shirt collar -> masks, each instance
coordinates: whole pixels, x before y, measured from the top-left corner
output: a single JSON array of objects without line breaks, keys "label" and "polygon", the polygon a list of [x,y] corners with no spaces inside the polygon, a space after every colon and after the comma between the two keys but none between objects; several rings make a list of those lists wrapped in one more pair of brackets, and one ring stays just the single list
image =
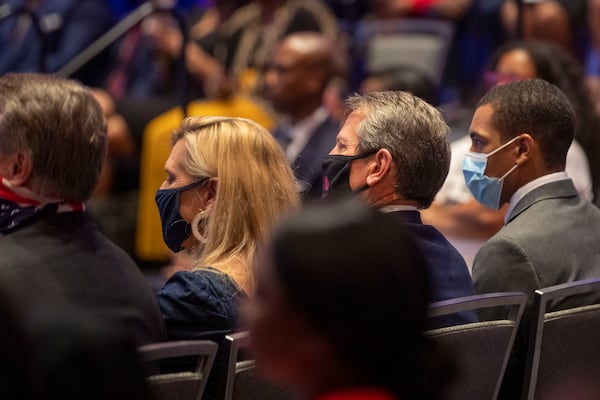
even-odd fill
[{"label": "shirt collar", "polygon": [[400,211],[418,211],[418,209],[416,206],[408,205],[387,205],[380,208],[379,209],[380,212],[385,213],[390,213]]},{"label": "shirt collar", "polygon": [[320,125],[324,123],[328,117],[328,111],[323,107],[319,107],[317,110],[297,123],[289,126],[288,136],[292,139],[286,150],[286,155],[290,163],[294,161]]},{"label": "shirt collar", "polygon": [[529,182],[523,186],[518,189],[512,196],[509,203],[509,206],[504,217],[505,225],[508,221],[508,219],[515,207],[522,198],[527,194],[533,190],[545,184],[557,181],[570,179],[566,172],[562,171],[560,172],[552,173],[541,177]]}]

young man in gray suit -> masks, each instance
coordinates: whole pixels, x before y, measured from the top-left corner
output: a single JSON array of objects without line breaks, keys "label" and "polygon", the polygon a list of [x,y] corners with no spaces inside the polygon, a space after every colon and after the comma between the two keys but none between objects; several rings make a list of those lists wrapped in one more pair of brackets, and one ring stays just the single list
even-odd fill
[{"label": "young man in gray suit", "polygon": [[[463,171],[467,185],[477,200],[487,206],[497,208],[508,202],[504,227],[481,248],[475,258],[473,268],[473,281],[476,293],[520,291],[532,296],[536,289],[577,280],[600,276],[600,210],[579,196],[569,176],[564,171],[567,152],[575,133],[575,115],[568,99],[557,87],[543,80],[525,80],[495,87],[480,100],[472,120],[470,131],[472,145],[464,160]],[[522,377],[523,357],[527,340],[528,309],[525,316],[503,384],[500,399],[519,398]],[[568,298],[551,304],[550,310],[586,304],[599,300],[589,296]],[[498,312],[479,314],[483,317],[502,317]]]},{"label": "young man in gray suit", "polygon": [[[542,80],[527,80],[495,87],[480,100],[472,120],[470,131],[472,146],[463,163],[463,171],[470,190],[480,203],[496,208],[509,204],[505,219],[505,226],[480,249],[474,260],[473,277],[476,292],[521,291],[532,296],[535,289],[600,275],[600,210],[579,196],[569,176],[564,172],[566,155],[574,136],[575,116],[569,101],[557,87]],[[574,305],[574,299],[566,299],[551,306],[558,308]]]}]

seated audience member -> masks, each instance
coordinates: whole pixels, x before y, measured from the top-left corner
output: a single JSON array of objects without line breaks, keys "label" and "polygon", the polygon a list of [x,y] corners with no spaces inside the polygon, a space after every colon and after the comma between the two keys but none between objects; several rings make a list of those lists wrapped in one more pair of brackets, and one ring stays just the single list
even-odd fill
[{"label": "seated audience member", "polygon": [[[141,144],[144,128],[153,118],[174,107],[181,105],[182,101],[178,80],[180,71],[178,65],[183,39],[182,31],[174,15],[168,11],[156,11],[142,20],[141,23],[132,28],[114,45],[115,61],[109,75],[103,84],[103,90],[97,90],[105,100],[105,110],[113,111],[112,116],[123,118],[137,149]],[[196,0],[180,0],[176,2],[178,14],[188,22],[189,29],[186,33],[193,39],[209,34],[228,18],[232,11],[241,4],[244,0],[220,0],[202,5]],[[203,98],[201,84],[190,80],[185,93],[188,99]],[[144,0],[132,0],[130,4],[116,3],[114,7],[125,8],[129,11],[133,11],[133,7],[142,4]],[[109,133],[112,126],[109,119]]]},{"label": "seated audience member", "polygon": [[320,32],[333,40],[337,34],[337,23],[329,9],[318,0],[255,0],[233,12],[230,18],[222,24],[212,33],[192,43],[186,48],[187,66],[193,78],[204,83],[205,94],[210,98],[222,98],[234,91],[248,92],[253,90],[256,82],[257,72],[266,66],[277,45],[284,37],[293,32],[308,31]]},{"label": "seated audience member", "polygon": [[[539,79],[521,81],[495,87],[480,100],[470,127],[471,147],[464,160],[463,169],[467,185],[478,202],[493,208],[508,204],[504,227],[485,244],[476,255],[473,268],[473,279],[476,292],[520,291],[532,295],[536,289],[600,275],[600,232],[594,226],[600,222],[600,211],[577,193],[572,181],[564,171],[567,151],[574,137],[575,116],[569,100],[556,86]],[[551,310],[571,304],[569,300],[552,303]]]},{"label": "seated audience member", "polygon": [[[281,216],[297,207],[299,201],[292,172],[281,149],[270,133],[252,121],[239,118],[211,117],[192,117],[185,120],[182,127],[173,134],[173,149],[165,165],[167,177],[155,196],[162,222],[164,240],[171,250],[191,252],[196,259],[194,270],[176,272],[165,284],[158,294],[158,301],[167,326],[168,340],[195,339],[209,339],[220,343],[226,334],[231,333],[238,324],[237,304],[252,292],[252,275],[250,267],[253,259],[257,242],[265,238],[272,226]],[[215,395],[217,375],[211,374],[206,395],[210,398]],[[220,352],[213,370],[219,371],[224,361]]]},{"label": "seated audience member", "polygon": [[[573,139],[575,128],[575,114],[568,98],[555,86],[543,80],[524,80],[494,87],[479,102],[470,126],[471,148],[464,160],[463,169],[467,184],[476,199],[489,207],[498,208],[508,203],[504,227],[481,248],[475,257],[473,271],[474,288],[477,293],[520,291],[532,296],[536,289],[600,275],[600,210],[579,196],[572,181],[564,171],[567,152]],[[517,339],[514,355],[503,385],[503,398],[518,398],[521,382],[522,357],[526,341],[525,330]],[[596,294],[583,297],[570,297],[550,303],[549,312],[600,300]],[[501,316],[495,313],[482,312],[482,316]],[[526,309],[525,322],[529,315]]]},{"label": "seated audience member", "polygon": [[[464,296],[473,295],[471,279],[465,262],[458,252],[434,226],[422,224],[419,211],[429,206],[447,175],[450,158],[450,147],[448,141],[449,128],[438,110],[419,98],[406,92],[396,91],[368,93],[364,95],[351,97],[348,101],[350,113],[344,125],[337,136],[337,143],[323,162],[324,188],[325,193],[355,192],[368,204],[387,214],[389,218],[403,221],[425,255],[431,268],[431,277],[434,289],[434,301]],[[453,323],[472,322],[476,318],[469,313],[463,313]]]},{"label": "seated audience member", "polygon": [[[0,59],[0,76],[10,72],[25,72],[56,73],[114,25],[114,15],[108,2],[103,0],[2,0],[0,15],[0,47],[2,51]],[[108,74],[112,61],[109,53],[105,50],[73,74],[72,78],[88,85],[99,85]]]},{"label": "seated audience member", "polygon": [[256,282],[255,295],[246,309],[252,348],[257,367],[266,377],[295,391],[300,398],[325,400],[342,399],[370,400],[415,399],[437,399],[444,390],[447,376],[441,373],[449,362],[437,354],[428,338],[423,334],[430,294],[427,260],[402,224],[352,199],[338,203],[314,205],[287,219],[278,227],[255,267]]},{"label": "seated audience member", "polygon": [[583,33],[588,27],[588,4],[594,0],[506,0],[502,12],[506,24],[512,27],[515,35],[518,31],[525,40],[540,40],[555,43],[565,49],[575,53],[583,49],[578,47],[578,41],[584,37]]},{"label": "seated audience member", "polygon": [[[140,184],[136,233],[136,256],[146,261],[162,262],[168,259],[173,254],[163,242],[160,216],[156,211],[155,196],[156,188],[160,186],[164,180],[164,165],[169,156],[171,144],[171,133],[181,127],[184,117],[181,108],[175,108],[152,120],[145,130],[140,160]],[[273,127],[273,116],[262,106],[255,101],[245,96],[233,96],[226,100],[200,101],[191,102],[188,106],[188,114],[194,116],[218,115],[220,116],[249,118],[269,130]]]},{"label": "seated audience member", "polygon": [[106,149],[106,123],[101,110],[90,91],[75,82],[34,74],[8,74],[0,78],[0,211],[0,280],[14,300],[22,315],[56,306],[79,308],[108,326],[118,327],[133,337],[138,344],[158,341],[164,339],[164,326],[156,301],[141,272],[129,256],[105,237],[86,215],[84,203],[92,193],[97,183]]},{"label": "seated audience member", "polygon": [[[588,150],[583,149],[575,139],[567,152],[566,172],[573,180],[575,186],[582,198],[592,201],[593,193],[592,176],[586,153],[593,155],[594,140],[598,126],[597,117],[583,86],[583,74],[581,68],[573,57],[557,46],[542,42],[527,42],[517,41],[508,43],[498,49],[491,59],[489,71],[486,75],[485,84],[488,89],[496,85],[529,78],[540,78],[557,85],[570,99],[575,109],[577,118],[577,133],[586,144]],[[470,266],[478,249],[504,225],[505,207],[498,210],[483,206],[474,199],[466,186],[462,171],[462,161],[471,144],[471,139],[467,134],[452,143],[452,156],[448,176],[431,207],[423,213],[423,220],[439,228],[457,248]]]},{"label": "seated audience member", "polygon": [[301,32],[288,35],[280,44],[264,76],[264,94],[276,110],[282,114],[283,119],[273,134],[284,150],[300,186],[300,191],[309,198],[321,197],[322,189],[321,161],[334,145],[340,122],[331,116],[323,105],[323,94],[332,78],[338,74],[339,53],[333,43],[322,34],[309,32]]}]

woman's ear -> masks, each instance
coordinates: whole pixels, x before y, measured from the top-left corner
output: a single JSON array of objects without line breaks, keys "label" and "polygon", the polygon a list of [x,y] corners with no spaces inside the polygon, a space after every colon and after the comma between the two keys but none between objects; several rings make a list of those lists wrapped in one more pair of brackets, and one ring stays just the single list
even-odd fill
[{"label": "woman's ear", "polygon": [[210,208],[214,206],[214,202],[216,201],[217,190],[218,186],[218,177],[213,177],[211,178],[210,178],[207,184],[206,196],[206,202],[207,208]]},{"label": "woman's ear", "polygon": [[381,149],[376,152],[374,159],[369,162],[367,173],[366,182],[370,187],[375,185],[385,178],[388,174],[392,167],[393,163],[393,158],[389,150],[385,149]]},{"label": "woman's ear", "polygon": [[32,161],[30,152],[19,151],[6,157],[2,170],[3,177],[13,186],[23,186],[30,178],[32,171]]}]

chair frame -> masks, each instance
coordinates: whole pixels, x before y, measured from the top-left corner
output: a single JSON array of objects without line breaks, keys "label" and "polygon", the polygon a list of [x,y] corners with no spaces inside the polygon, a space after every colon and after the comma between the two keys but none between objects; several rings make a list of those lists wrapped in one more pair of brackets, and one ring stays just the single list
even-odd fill
[{"label": "chair frame", "polygon": [[[425,34],[435,36],[441,40],[441,53],[438,54],[437,61],[434,70],[434,76],[429,77],[439,86],[447,63],[448,57],[454,36],[455,28],[451,22],[442,19],[420,18],[402,18],[382,21],[368,21],[359,23],[357,33],[358,40],[361,51],[365,58],[365,66],[369,66],[368,57],[368,53],[371,42],[374,37],[393,33],[398,34],[416,34],[423,35]],[[404,65],[411,65],[411,63],[405,63]]]},{"label": "chair frame", "polygon": [[543,336],[545,319],[547,312],[548,304],[552,301],[557,299],[596,291],[600,291],[600,277],[570,282],[539,289],[534,292],[533,305],[530,323],[530,333],[528,341],[528,346],[524,379],[521,399],[533,400],[535,396]]},{"label": "chair frame", "polygon": [[[504,358],[494,392],[493,399],[496,399],[499,393],[502,382],[518,330],[527,302],[528,296],[520,292],[500,292],[468,296],[436,302],[430,304],[428,317],[438,317],[465,311],[496,307],[510,307],[508,313],[506,320],[512,321],[514,325],[507,347]],[[444,328],[440,328],[427,331],[427,333],[434,333],[450,329],[479,324],[479,322]],[[505,319],[498,319],[499,322]]]},{"label": "chair frame", "polygon": [[[241,349],[248,346],[249,340],[249,331],[241,331],[225,336],[225,344],[228,350],[228,354],[227,375],[225,387],[224,400],[230,400],[233,398],[233,394],[236,370],[240,348]],[[247,367],[250,368],[254,366],[254,361],[249,359]]]},{"label": "chair frame", "polygon": [[[193,374],[198,376],[200,380],[200,384],[196,400],[201,400],[218,349],[218,344],[208,340],[180,340],[182,341],[162,342],[149,344],[138,347],[138,351],[143,362],[156,361],[166,359],[193,356],[198,356],[198,362]],[[149,379],[156,376],[168,376],[172,374],[168,374],[156,373],[158,374],[152,374],[147,377]],[[178,374],[173,374],[173,380],[178,380]]]}]

